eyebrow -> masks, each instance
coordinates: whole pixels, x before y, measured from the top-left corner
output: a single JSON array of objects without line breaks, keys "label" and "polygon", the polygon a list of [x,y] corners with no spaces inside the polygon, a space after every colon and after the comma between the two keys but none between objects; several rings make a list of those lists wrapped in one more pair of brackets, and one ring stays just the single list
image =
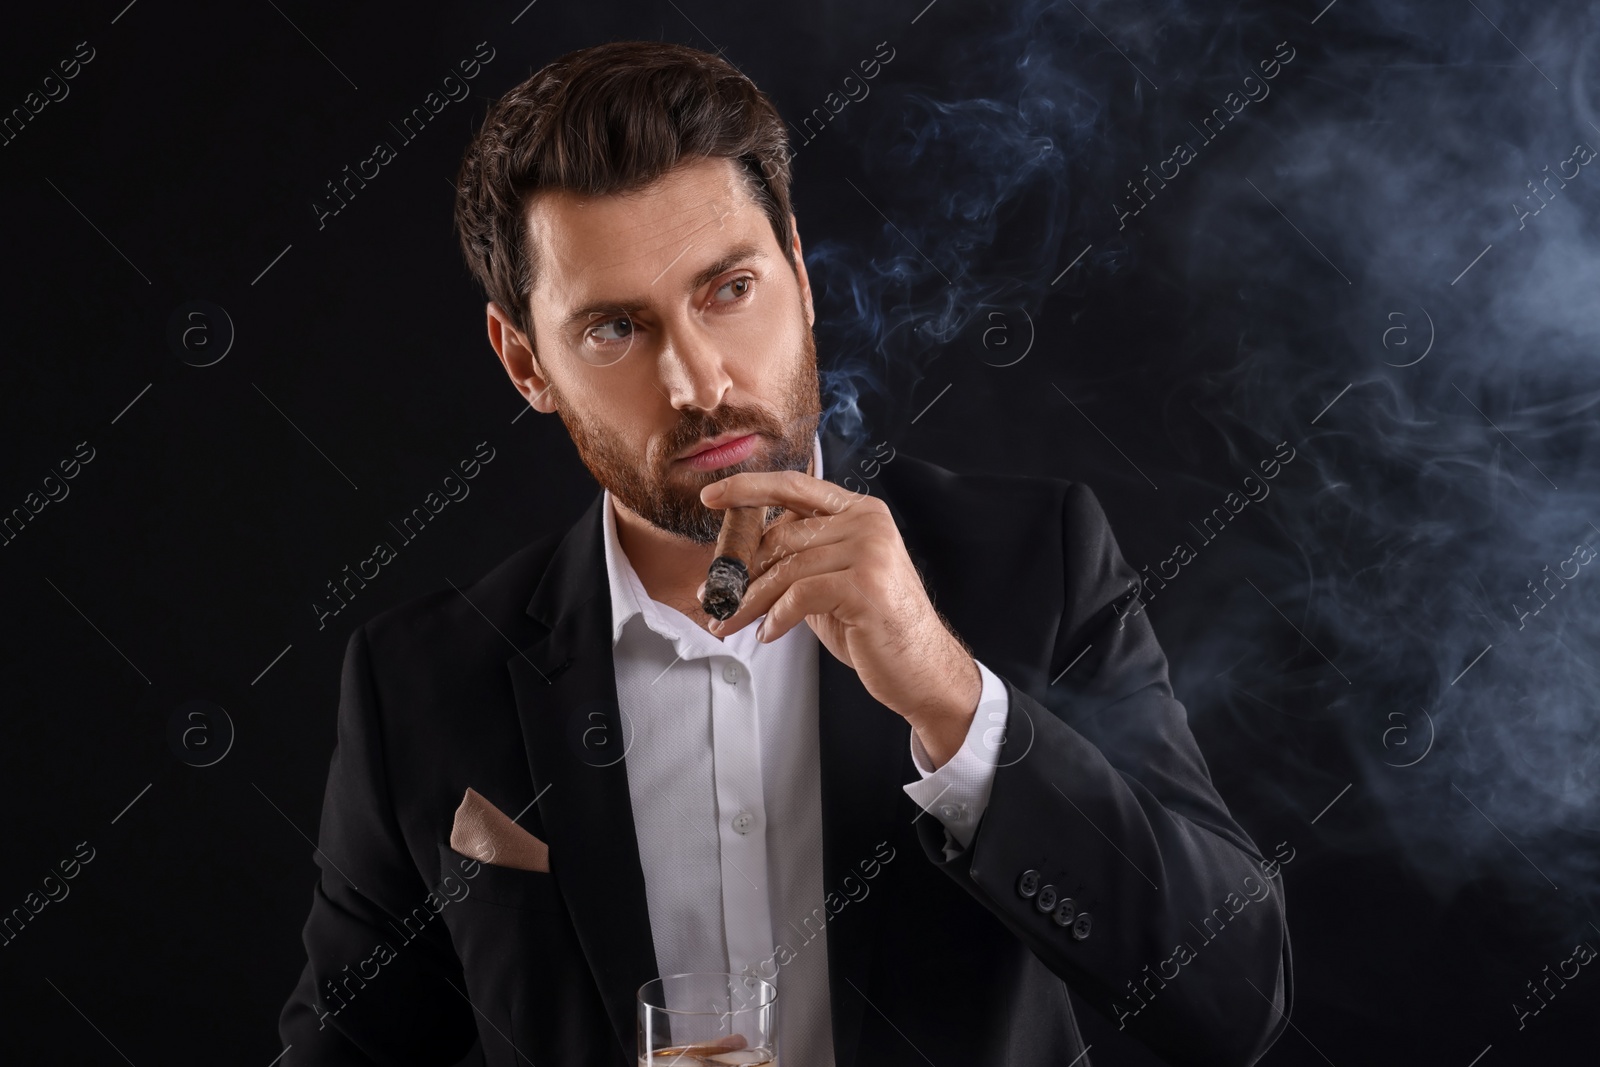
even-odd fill
[{"label": "eyebrow", "polygon": [[[756,242],[748,241],[735,245],[715,261],[697,272],[688,280],[686,291],[691,292],[742,263],[767,260],[769,256]],[[635,297],[616,301],[588,305],[574,310],[563,319],[559,333],[564,337],[580,326],[587,325],[596,315],[615,314],[633,315],[647,307],[648,301]]]}]

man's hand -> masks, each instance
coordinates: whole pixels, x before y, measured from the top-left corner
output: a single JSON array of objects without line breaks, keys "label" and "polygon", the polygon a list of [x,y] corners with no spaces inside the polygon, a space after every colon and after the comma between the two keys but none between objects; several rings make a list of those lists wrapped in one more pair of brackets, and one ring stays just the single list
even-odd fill
[{"label": "man's hand", "polygon": [[933,607],[886,504],[871,495],[850,493],[829,482],[798,471],[740,472],[703,488],[700,499],[711,508],[782,505],[787,512],[765,532],[757,550],[752,580],[737,612],[727,620],[711,623],[711,632],[724,638],[765,613],[759,636],[763,642],[773,641],[804,620],[833,655],[856,671],[868,693],[909,721],[937,768],[957,753],[975,716],[983,681],[974,658]]}]

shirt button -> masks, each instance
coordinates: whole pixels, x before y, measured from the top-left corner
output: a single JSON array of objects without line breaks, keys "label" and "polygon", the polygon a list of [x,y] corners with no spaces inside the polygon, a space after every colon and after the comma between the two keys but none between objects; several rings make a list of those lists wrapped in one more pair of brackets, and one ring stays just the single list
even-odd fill
[{"label": "shirt button", "polygon": [[741,834],[747,834],[753,826],[755,821],[753,814],[747,811],[739,812],[732,820],[731,824],[734,829]]},{"label": "shirt button", "polygon": [[942,815],[946,819],[953,821],[961,821],[965,819],[967,805],[963,803],[958,805],[950,804],[945,804],[941,806]]},{"label": "shirt button", "polygon": [[740,677],[741,671],[738,664],[730,662],[724,665],[722,673],[723,679],[729,683],[737,683]]}]

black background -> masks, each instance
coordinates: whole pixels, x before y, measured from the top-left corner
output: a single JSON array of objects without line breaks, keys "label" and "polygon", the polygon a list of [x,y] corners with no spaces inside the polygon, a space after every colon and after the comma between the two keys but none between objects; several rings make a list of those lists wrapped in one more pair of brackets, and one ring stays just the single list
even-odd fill
[{"label": "black background", "polygon": [[[1381,339],[1388,309],[1451,301],[1464,354],[1473,318],[1541,242],[1589,229],[1594,179],[1523,231],[1504,234],[1521,180],[1482,177],[1513,153],[1471,96],[1438,91],[1406,112],[1373,118],[1374,81],[1410,66],[1494,91],[1501,127],[1538,126],[1576,100],[1593,11],[1573,4],[1528,23],[1509,6],[1437,3],[1383,16],[1352,0],[1323,5],[820,4],[785,8],[693,2],[326,6],[279,0],[222,6],[115,0],[0,14],[0,107],[10,110],[86,40],[95,56],[0,152],[5,264],[1,507],[9,513],[86,440],[95,456],[0,552],[0,598],[7,620],[0,804],[7,813],[0,909],[11,910],[85,840],[96,857],[0,954],[6,1063],[269,1063],[280,1053],[275,1021],[305,959],[298,939],[317,870],[311,862],[346,637],[362,619],[427,591],[468,582],[532,539],[570,524],[596,491],[557,420],[525,412],[484,338],[483,310],[451,231],[451,179],[488,101],[560,53],[608,38],[662,38],[724,52],[791,116],[809,113],[885,40],[896,58],[797,155],[794,202],[818,300],[820,361],[862,371],[864,433],[952,468],[1082,478],[1100,495],[1129,560],[1153,564],[1282,440],[1305,454],[1149,607],[1218,788],[1264,851],[1285,840],[1297,1000],[1268,1064],[1573,1063],[1593,1057],[1600,980],[1587,969],[1520,1030],[1510,1003],[1592,931],[1592,865],[1554,871],[1549,857],[1595,856],[1595,818],[1484,827],[1501,793],[1423,768],[1494,768],[1515,758],[1476,734],[1416,765],[1386,732],[1407,670],[1433,697],[1490,676],[1498,657],[1446,687],[1474,650],[1406,654],[1415,630],[1395,635],[1384,669],[1361,674],[1341,655],[1355,626],[1327,608],[1357,602],[1364,586],[1307,560],[1405,561],[1398,548],[1367,555],[1388,533],[1444,524],[1404,580],[1424,590],[1457,580],[1447,546],[1509,541],[1464,520],[1413,468],[1386,466],[1359,425],[1334,426],[1380,379],[1401,396],[1411,381]],[[1437,279],[1374,293],[1380,248],[1357,249],[1346,199],[1269,161],[1323,122],[1356,147],[1408,116],[1432,132],[1429,203],[1454,205],[1465,255],[1436,243]],[[1174,116],[1202,116],[1282,39],[1298,48],[1274,86],[1134,223],[1116,226],[1125,181],[1170,153]],[[1083,122],[1033,117],[1058,133],[1049,167],[1028,172],[1028,136],[1000,151],[973,133],[1003,122],[926,103],[1008,97],[1027,41],[1070,74]],[[320,628],[312,604],[346,564],[353,566],[483,441],[496,458],[347,608]],[[1570,407],[1516,445],[1572,499],[1591,493],[1592,408]],[[191,698],[223,706],[236,736],[213,766],[189,766],[169,736]],[[390,128],[482,42],[495,58],[412,142]],[[398,155],[321,229],[311,204],[381,139]],[[1505,478],[1518,456],[1457,401],[1463,469]],[[1364,472],[1392,509],[1366,527],[1338,521],[1318,501]],[[1540,382],[1503,402],[1592,393],[1592,347]],[[1098,1017],[1088,1019],[1096,1064],[1155,1063]],[[224,308],[235,336],[213,365],[228,329],[213,311],[188,350],[168,338],[189,301]],[[1551,547],[1482,580],[1513,588],[1562,556],[1563,525]],[[1526,708],[1550,681],[1529,667],[1496,676]],[[1434,240],[1398,193],[1382,229]],[[1245,350],[1264,334],[1284,341],[1278,377]],[[1557,15],[1571,20],[1570,51],[1535,49]],[[980,241],[949,221],[966,209],[994,224]],[[1571,151],[1565,131],[1533,154],[1552,165]],[[1516,489],[1529,501],[1550,489],[1522,467]],[[1517,438],[1512,422],[1469,387],[1484,416]],[[1579,290],[1597,297],[1593,259],[1578,258]],[[1458,285],[1445,282],[1491,240],[1498,244]],[[1572,712],[1593,722],[1593,671]],[[1568,754],[1579,769],[1594,765],[1592,741]],[[1571,795],[1586,804],[1593,774],[1582,770]],[[1441,148],[1453,130],[1481,157]]]}]

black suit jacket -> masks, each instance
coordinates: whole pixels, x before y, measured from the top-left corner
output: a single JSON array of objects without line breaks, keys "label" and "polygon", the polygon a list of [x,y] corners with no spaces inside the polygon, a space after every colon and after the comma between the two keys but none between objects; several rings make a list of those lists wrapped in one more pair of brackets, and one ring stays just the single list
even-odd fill
[{"label": "black suit jacket", "polygon": [[[819,731],[830,1000],[837,1067],[932,1062],[1021,1067],[1088,1063],[1067,987],[1176,1064],[1252,1064],[1283,1030],[1293,991],[1281,882],[1262,874],[1262,855],[1215,792],[1147,619],[1131,598],[1134,578],[1091,491],[1081,483],[1003,475],[963,475],[899,454],[864,484],[888,504],[938,610],[1007,687],[1009,726],[988,804],[970,848],[946,862],[943,827],[902,792],[915,779],[906,721],[871,698],[853,671],[819,649]],[[279,1019],[289,1064],[453,1064],[470,1055],[492,1065],[633,1064],[636,989],[658,974],[632,814],[615,689],[600,494],[570,531],[527,546],[470,587],[436,593],[378,615],[348,641],[316,861],[321,869],[303,936],[309,962]],[[470,785],[550,845],[550,873],[469,864],[448,845],[454,811]],[[825,433],[824,474],[860,489],[863,454]],[[1083,939],[1037,906],[1046,885],[1090,916]]]}]

